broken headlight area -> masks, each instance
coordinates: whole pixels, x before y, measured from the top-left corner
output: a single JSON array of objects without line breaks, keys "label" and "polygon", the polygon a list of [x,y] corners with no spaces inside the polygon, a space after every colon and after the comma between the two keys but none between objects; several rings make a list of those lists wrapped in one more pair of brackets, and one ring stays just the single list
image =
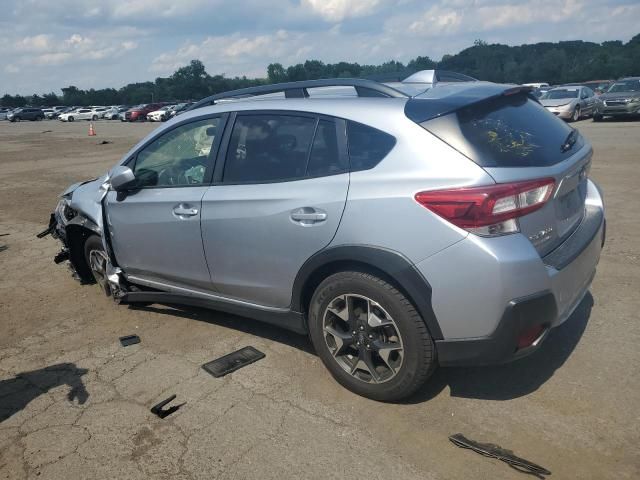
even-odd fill
[{"label": "broken headlight area", "polygon": [[64,228],[73,218],[77,216],[77,211],[72,208],[69,203],[69,199],[65,197],[61,198],[56,207],[54,214],[59,225]]}]

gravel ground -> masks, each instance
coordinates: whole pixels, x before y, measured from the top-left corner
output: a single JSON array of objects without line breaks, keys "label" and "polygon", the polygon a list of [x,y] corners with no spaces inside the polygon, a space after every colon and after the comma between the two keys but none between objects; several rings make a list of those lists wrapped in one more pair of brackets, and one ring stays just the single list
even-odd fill
[{"label": "gravel ground", "polygon": [[[592,289],[570,320],[553,332],[539,351],[526,359],[500,367],[439,369],[424,390],[403,404],[382,404],[358,397],[336,385],[313,352],[307,339],[248,319],[192,308],[178,310],[155,305],[144,309],[118,306],[92,286],[79,286],[64,267],[51,261],[59,246],[53,238],[36,239],[34,235],[43,229],[60,192],[70,183],[101,174],[156,125],[96,122],[97,137],[87,137],[87,122],[0,122],[0,235],[0,244],[8,248],[0,253],[0,479],[44,478],[123,479],[299,478],[502,479],[527,478],[504,464],[455,447],[446,438],[457,431],[480,441],[497,443],[553,471],[553,478],[640,479],[640,377],[639,372],[640,312],[640,206],[638,160],[640,149],[640,122],[580,122],[576,125],[592,142],[596,151],[591,175],[604,188],[608,219],[607,241]],[[266,353],[266,359],[217,380],[200,369],[200,364],[246,345],[252,345]],[[149,406],[175,392],[185,406],[163,421],[150,414]],[[137,333],[143,343],[125,349],[119,346],[118,336]]]}]

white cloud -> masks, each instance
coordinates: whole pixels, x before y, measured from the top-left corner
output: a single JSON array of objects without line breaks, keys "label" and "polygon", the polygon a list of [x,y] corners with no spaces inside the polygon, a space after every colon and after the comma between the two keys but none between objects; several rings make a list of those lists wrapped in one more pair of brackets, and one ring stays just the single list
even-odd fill
[{"label": "white cloud", "polygon": [[202,60],[210,74],[265,76],[268,63],[279,62],[286,66],[311,59],[333,62],[379,63],[392,59],[405,62],[419,55],[427,55],[436,60],[446,53],[455,53],[477,39],[514,45],[527,42],[578,39],[598,42],[617,39],[625,41],[639,33],[640,3],[636,0],[436,0],[270,0],[267,6],[263,0],[3,0],[0,20],[0,85],[3,91],[29,93],[55,90],[73,83],[82,88],[120,86],[133,81],[152,80],[152,74],[168,75],[194,58]]},{"label": "white cloud", "polygon": [[345,20],[343,19],[369,15],[375,12],[377,8],[381,5],[381,0],[303,0],[303,4],[309,7],[314,13],[318,14],[327,21],[338,22]]},{"label": "white cloud", "polygon": [[235,35],[227,36],[211,36],[198,43],[187,43],[174,52],[166,52],[153,59],[151,71],[167,74],[184,65],[193,59],[200,59],[207,65],[212,73],[224,73],[228,75],[241,75],[266,76],[266,64],[278,61],[283,62],[295,60],[295,53],[300,50],[291,48],[304,42],[305,35],[300,33],[292,34],[283,30],[279,30],[273,34],[268,35],[248,36]]},{"label": "white cloud", "polygon": [[32,52],[45,51],[51,48],[51,35],[39,34],[41,35],[31,36],[25,37],[15,43],[15,47],[20,51],[27,52]]}]

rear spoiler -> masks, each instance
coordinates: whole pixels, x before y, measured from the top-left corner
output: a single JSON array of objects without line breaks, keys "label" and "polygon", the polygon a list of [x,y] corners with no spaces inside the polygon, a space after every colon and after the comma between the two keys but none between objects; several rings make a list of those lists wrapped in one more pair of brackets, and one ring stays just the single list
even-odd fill
[{"label": "rear spoiler", "polygon": [[421,123],[451,113],[468,106],[492,100],[500,97],[524,94],[537,101],[531,94],[533,87],[488,83],[490,82],[468,82],[448,85],[429,90],[423,94],[409,99],[405,106],[405,115],[414,122]]}]

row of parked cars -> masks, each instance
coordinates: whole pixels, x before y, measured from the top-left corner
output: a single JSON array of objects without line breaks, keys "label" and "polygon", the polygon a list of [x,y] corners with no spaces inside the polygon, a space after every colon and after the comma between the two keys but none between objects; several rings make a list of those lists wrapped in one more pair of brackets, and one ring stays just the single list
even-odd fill
[{"label": "row of parked cars", "polygon": [[74,106],[70,107],[60,106],[43,108],[39,107],[22,107],[14,109],[6,108],[0,108],[0,120],[5,119],[13,122],[26,120],[35,121],[47,119],[57,119],[61,121],[70,122],[78,120],[86,120],[95,121],[100,119],[130,121],[166,121],[186,110],[193,102],[185,102],[176,104],[160,103],[144,104],[133,106],[120,105],[104,106],[90,106],[86,107]]},{"label": "row of parked cars", "polygon": [[595,121],[600,121],[605,117],[627,117],[640,116],[640,77],[627,77],[616,81],[606,82],[589,82],[582,84],[575,84],[556,86],[541,85],[536,88],[536,93],[542,105],[559,117],[568,121],[574,121],[590,117]]}]

